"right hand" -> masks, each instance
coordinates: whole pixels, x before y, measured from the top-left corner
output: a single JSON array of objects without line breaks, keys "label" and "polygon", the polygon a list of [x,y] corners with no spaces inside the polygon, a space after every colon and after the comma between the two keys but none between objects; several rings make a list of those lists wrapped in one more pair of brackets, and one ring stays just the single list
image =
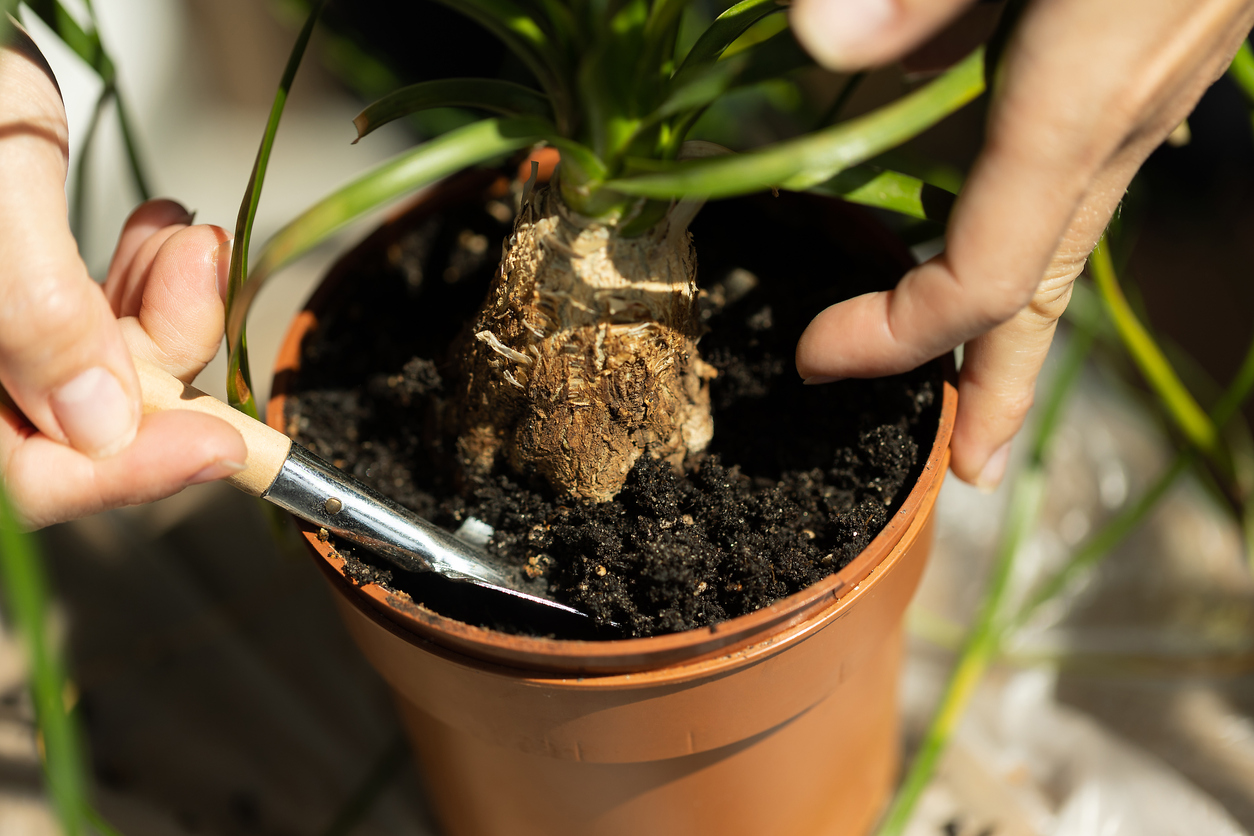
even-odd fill
[{"label": "right hand", "polygon": [[189,226],[191,215],[174,201],[152,201],[137,208],[123,228],[104,289],[90,278],[68,225],[65,186],[68,164],[68,130],[62,100],[49,70],[28,41],[23,48],[0,48],[0,479],[22,525],[34,528],[115,507],[151,501],[177,492],[187,485],[227,476],[241,469],[247,453],[241,436],[224,421],[184,410],[144,416],[131,354],[143,356],[188,383],[217,352],[223,330],[223,301],[230,250],[229,236],[217,227]]}]

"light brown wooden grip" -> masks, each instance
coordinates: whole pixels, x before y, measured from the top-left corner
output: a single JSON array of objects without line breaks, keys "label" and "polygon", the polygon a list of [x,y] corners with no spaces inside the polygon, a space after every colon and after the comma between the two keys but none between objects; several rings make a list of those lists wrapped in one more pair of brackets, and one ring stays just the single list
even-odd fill
[{"label": "light brown wooden grip", "polygon": [[222,419],[237,429],[243,437],[248,449],[246,469],[226,479],[234,487],[254,496],[261,496],[271,485],[285,462],[291,446],[291,440],[283,434],[247,416],[224,403],[182,382],[167,372],[141,358],[133,358],[141,386],[145,413],[179,409],[196,411]]}]

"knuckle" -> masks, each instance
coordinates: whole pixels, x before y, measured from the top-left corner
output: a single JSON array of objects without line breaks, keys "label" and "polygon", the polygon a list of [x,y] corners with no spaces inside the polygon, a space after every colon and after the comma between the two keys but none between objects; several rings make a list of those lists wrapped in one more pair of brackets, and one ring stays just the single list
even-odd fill
[{"label": "knuckle", "polygon": [[1026,309],[1043,324],[1052,323],[1061,317],[1069,302],[1074,284],[1073,277],[1065,276],[1048,277],[1039,285]]},{"label": "knuckle", "polygon": [[93,320],[92,288],[81,288],[63,281],[30,282],[19,297],[0,308],[0,348],[14,352],[29,347],[36,342],[44,346],[63,344],[76,339]]}]

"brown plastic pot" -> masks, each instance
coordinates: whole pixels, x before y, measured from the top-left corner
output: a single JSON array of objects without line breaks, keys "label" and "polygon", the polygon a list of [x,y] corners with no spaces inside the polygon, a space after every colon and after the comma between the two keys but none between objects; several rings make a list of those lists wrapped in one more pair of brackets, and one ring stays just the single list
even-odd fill
[{"label": "brown plastic pot", "polygon": [[[785,836],[856,836],[867,831],[888,797],[898,767],[897,683],[902,651],[901,620],[921,574],[931,542],[931,512],[946,471],[957,394],[947,380],[937,432],[921,476],[894,517],[863,553],[837,574],[762,610],[705,629],[652,638],[597,642],[552,640],[509,635],[453,621],[375,585],[357,586],[343,574],[343,560],[307,526],[297,522],[331,587],[349,632],[392,689],[420,762],[434,808],[448,836],[594,836],[781,834]],[[304,345],[362,252],[386,246],[414,223],[456,201],[472,200],[503,184],[474,173],[445,183],[342,260],[294,322],[282,346],[268,418],[271,425],[284,430],[283,407]]]}]

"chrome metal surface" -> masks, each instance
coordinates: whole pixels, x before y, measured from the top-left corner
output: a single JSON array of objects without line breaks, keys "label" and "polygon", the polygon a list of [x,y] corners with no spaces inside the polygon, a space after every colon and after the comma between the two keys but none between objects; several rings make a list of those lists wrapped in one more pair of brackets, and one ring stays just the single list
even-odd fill
[{"label": "chrome metal surface", "polygon": [[305,520],[326,529],[329,533],[363,547],[410,572],[433,572],[448,578],[467,581],[556,609],[587,617],[584,613],[521,588],[514,575],[496,563],[488,553],[425,520],[334,467],[294,442],[286,462],[263,498]]}]

